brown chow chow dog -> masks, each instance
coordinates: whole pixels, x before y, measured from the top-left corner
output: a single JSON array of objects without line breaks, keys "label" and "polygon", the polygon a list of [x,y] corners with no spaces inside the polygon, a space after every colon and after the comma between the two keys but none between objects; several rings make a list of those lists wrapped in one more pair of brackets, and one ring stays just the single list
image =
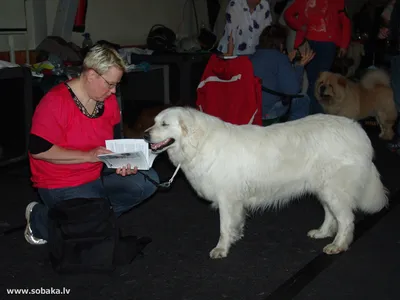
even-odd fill
[{"label": "brown chow chow dog", "polygon": [[390,85],[390,79],[387,73],[382,70],[368,70],[359,82],[352,81],[339,74],[328,72],[321,72],[316,83],[314,92],[315,96],[323,108],[325,113],[347,117],[358,121],[370,117],[375,117],[380,127],[381,132],[379,137],[385,140],[391,140],[394,135],[393,127],[397,119],[397,111],[394,100],[393,91]]}]

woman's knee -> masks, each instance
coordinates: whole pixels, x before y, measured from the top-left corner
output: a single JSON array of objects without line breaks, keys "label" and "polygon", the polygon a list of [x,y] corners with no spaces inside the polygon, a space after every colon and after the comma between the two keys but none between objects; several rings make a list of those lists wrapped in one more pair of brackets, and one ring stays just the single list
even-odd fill
[{"label": "woman's knee", "polygon": [[147,179],[144,175],[144,180],[142,188],[143,192],[143,198],[147,198],[154,194],[157,189],[157,187],[155,183],[160,183],[160,180],[157,172],[152,168],[145,172],[144,173],[152,180],[147,180]]},{"label": "woman's knee", "polygon": [[159,177],[157,172],[152,168],[147,171],[147,175],[153,180],[157,182],[159,182]]},{"label": "woman's knee", "polygon": [[[144,188],[144,194],[147,196],[145,197],[149,197],[153,194],[154,194],[157,189],[157,186],[153,183],[148,180],[146,181],[146,185]],[[160,183],[160,179],[157,172],[153,169],[150,169],[147,173],[148,176],[154,181]]]},{"label": "woman's knee", "polygon": [[292,104],[291,113],[289,119],[290,120],[294,120],[303,118],[309,115],[310,111],[310,99],[307,94],[303,96],[305,97],[300,98],[296,98],[292,100]]}]

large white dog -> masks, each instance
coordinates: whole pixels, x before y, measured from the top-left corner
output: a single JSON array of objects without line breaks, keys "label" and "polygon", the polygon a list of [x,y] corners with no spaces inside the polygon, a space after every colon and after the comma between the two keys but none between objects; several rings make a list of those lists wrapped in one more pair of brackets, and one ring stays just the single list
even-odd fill
[{"label": "large white dog", "polygon": [[170,159],[175,166],[180,165],[188,180],[200,197],[210,201],[219,209],[220,221],[220,237],[217,245],[210,253],[210,258],[221,258],[226,257],[232,244],[242,237],[245,221],[246,210],[282,206],[295,197],[310,192],[317,195],[325,210],[325,219],[320,228],[309,231],[307,236],[317,239],[335,236],[333,242],[324,247],[323,251],[328,254],[336,254],[347,250],[353,239],[354,223],[353,211],[358,210],[368,213],[378,212],[388,204],[387,191],[380,180],[380,176],[373,162],[373,150],[369,138],[359,124],[347,118],[328,115],[315,115],[296,121],[264,127],[249,125],[239,126],[224,122],[217,118],[190,108],[175,107],[164,110],[156,116],[154,125],[145,131],[145,138],[154,152],[167,151]]}]

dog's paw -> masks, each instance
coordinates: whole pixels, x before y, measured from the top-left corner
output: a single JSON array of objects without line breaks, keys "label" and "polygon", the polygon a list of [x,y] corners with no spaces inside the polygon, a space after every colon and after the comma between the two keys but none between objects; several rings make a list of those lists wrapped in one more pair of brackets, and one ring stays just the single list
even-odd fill
[{"label": "dog's paw", "polygon": [[214,259],[218,259],[225,258],[227,256],[228,252],[227,250],[222,248],[218,248],[216,247],[210,251],[210,258]]},{"label": "dog's paw", "polygon": [[312,229],[314,230],[310,230],[307,234],[308,237],[315,239],[322,239],[326,238],[331,237],[334,235],[329,232],[324,232],[318,229]]},{"label": "dog's paw", "polygon": [[332,255],[341,253],[347,251],[348,248],[347,247],[339,246],[333,243],[327,245],[323,248],[323,252],[329,255]]}]

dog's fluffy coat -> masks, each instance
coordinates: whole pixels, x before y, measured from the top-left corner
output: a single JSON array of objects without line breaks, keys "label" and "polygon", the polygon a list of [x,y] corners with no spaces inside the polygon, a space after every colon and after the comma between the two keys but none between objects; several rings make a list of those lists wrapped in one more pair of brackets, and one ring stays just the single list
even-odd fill
[{"label": "dog's fluffy coat", "polygon": [[245,221],[246,210],[282,206],[295,197],[310,192],[318,195],[325,212],[325,219],[320,228],[309,231],[308,236],[318,239],[334,236],[334,240],[323,249],[325,253],[334,254],[347,250],[353,239],[354,221],[353,211],[358,210],[368,213],[378,212],[388,204],[387,192],[382,183],[378,172],[373,162],[373,149],[368,137],[359,124],[348,118],[329,115],[314,115],[300,120],[264,127],[249,125],[238,126],[224,122],[217,118],[190,108],[171,108],[163,111],[155,119],[155,125],[146,130],[145,138],[157,152],[167,151],[170,159],[175,166],[180,165],[188,180],[200,197],[210,201],[219,209],[220,221],[220,236],[217,246],[209,252],[212,259],[226,257],[232,244],[242,237]]},{"label": "dog's fluffy coat", "polygon": [[395,105],[393,91],[390,84],[390,77],[382,70],[379,69],[375,70],[370,70],[362,77],[360,82],[354,82],[338,74],[329,72],[322,72],[318,78],[315,87],[315,95],[319,102],[323,108],[325,113],[347,117],[356,120],[360,120],[369,117],[375,117],[381,129],[380,137],[385,140],[391,140],[394,135],[393,127],[396,122],[398,113]]}]

